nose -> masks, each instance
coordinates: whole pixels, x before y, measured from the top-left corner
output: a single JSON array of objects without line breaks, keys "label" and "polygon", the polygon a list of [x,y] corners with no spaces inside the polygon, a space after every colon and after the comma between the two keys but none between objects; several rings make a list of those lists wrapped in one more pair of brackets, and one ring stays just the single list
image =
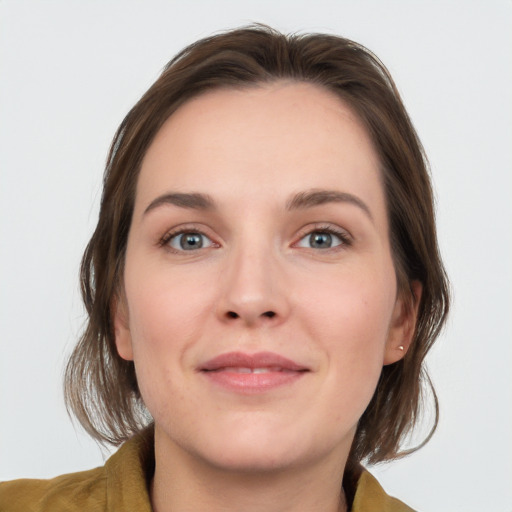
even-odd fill
[{"label": "nose", "polygon": [[277,255],[273,254],[268,247],[257,248],[253,246],[233,253],[227,262],[227,268],[221,277],[221,296],[218,303],[218,315],[222,322],[235,323],[251,327],[261,325],[276,325],[282,323],[289,314],[290,306],[284,281],[285,277]]}]

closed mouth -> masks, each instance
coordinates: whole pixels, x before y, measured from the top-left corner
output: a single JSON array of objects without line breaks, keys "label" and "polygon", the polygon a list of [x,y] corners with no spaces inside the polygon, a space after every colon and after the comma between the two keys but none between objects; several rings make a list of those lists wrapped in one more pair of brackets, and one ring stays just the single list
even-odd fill
[{"label": "closed mouth", "polygon": [[309,368],[281,355],[269,352],[260,352],[252,354],[248,354],[239,352],[230,352],[219,355],[204,363],[198,368],[200,371],[213,372],[228,371],[232,373],[242,373],[240,374],[255,373],[288,372],[302,372],[309,371]]},{"label": "closed mouth", "polygon": [[286,386],[298,381],[304,374],[311,372],[309,368],[281,355],[269,352],[261,352],[253,354],[248,354],[237,352],[230,352],[218,356],[206,362],[197,369],[211,382],[231,392],[240,393],[247,395],[251,395],[265,393],[281,387]]},{"label": "closed mouth", "polygon": [[[246,374],[252,373],[255,374],[260,374],[274,372],[290,372],[296,370],[290,370],[285,368],[275,367],[261,367],[257,368],[239,367],[224,367],[213,370],[203,370],[206,371],[211,371],[218,372],[223,371],[235,373]],[[306,370],[299,370],[302,371],[308,371]]]}]

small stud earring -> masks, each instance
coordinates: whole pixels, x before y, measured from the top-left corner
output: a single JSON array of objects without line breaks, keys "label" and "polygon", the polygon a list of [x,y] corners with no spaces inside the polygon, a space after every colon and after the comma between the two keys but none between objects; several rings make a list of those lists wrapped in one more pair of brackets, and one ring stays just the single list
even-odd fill
[{"label": "small stud earring", "polygon": [[403,351],[404,351],[404,347],[405,346],[401,345],[399,347],[398,345],[398,350]]}]

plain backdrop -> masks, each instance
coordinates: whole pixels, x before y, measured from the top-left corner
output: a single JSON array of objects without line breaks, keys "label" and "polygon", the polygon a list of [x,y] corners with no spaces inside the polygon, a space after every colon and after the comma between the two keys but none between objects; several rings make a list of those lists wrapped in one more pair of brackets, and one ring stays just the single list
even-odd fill
[{"label": "plain backdrop", "polygon": [[111,138],[125,114],[158,75],[165,63],[183,46],[213,32],[258,21],[285,31],[321,31],[344,35],[368,46],[385,62],[394,77],[430,158],[437,199],[440,243],[455,296],[450,322],[427,361],[441,401],[441,419],[438,431],[428,446],[407,459],[372,469],[387,490],[422,512],[510,512],[512,508],[512,25],[512,1],[330,1],[326,0],[104,1],[0,1],[0,478],[47,477],[101,465],[106,455],[70,421],[63,405],[61,385],[64,363],[83,325],[84,316],[78,291],[78,261],[96,222],[104,161]]}]

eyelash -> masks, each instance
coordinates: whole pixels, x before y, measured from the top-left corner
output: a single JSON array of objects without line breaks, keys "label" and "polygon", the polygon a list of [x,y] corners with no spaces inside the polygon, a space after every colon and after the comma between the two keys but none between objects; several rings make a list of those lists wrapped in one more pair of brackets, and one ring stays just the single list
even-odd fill
[{"label": "eyelash", "polygon": [[[309,228],[301,234],[299,240],[292,245],[296,246],[301,241],[314,233],[317,233],[333,235],[339,239],[341,243],[333,247],[317,250],[324,252],[336,251],[351,246],[353,242],[351,237],[346,231],[336,228],[331,225],[317,225]],[[209,239],[214,247],[219,247],[219,244],[215,243],[204,231],[193,226],[186,226],[178,229],[167,232],[160,240],[158,245],[165,248],[171,252],[178,254],[188,251],[174,249],[168,244],[172,239],[183,234],[197,234],[205,237]]]},{"label": "eyelash", "polygon": [[184,250],[177,250],[173,248],[168,243],[174,238],[184,234],[197,234],[203,236],[207,238],[211,241],[213,246],[219,246],[203,231],[193,226],[186,226],[178,229],[167,232],[159,241],[158,245],[165,248],[171,252],[178,254],[188,252]]},{"label": "eyelash", "polygon": [[336,236],[341,242],[339,245],[318,251],[327,252],[334,251],[349,247],[352,245],[353,241],[351,237],[347,231],[335,227],[331,225],[321,224],[323,225],[316,225],[312,227],[308,227],[306,231],[301,234],[299,239],[294,245],[298,244],[299,242],[315,233],[327,234]]}]

